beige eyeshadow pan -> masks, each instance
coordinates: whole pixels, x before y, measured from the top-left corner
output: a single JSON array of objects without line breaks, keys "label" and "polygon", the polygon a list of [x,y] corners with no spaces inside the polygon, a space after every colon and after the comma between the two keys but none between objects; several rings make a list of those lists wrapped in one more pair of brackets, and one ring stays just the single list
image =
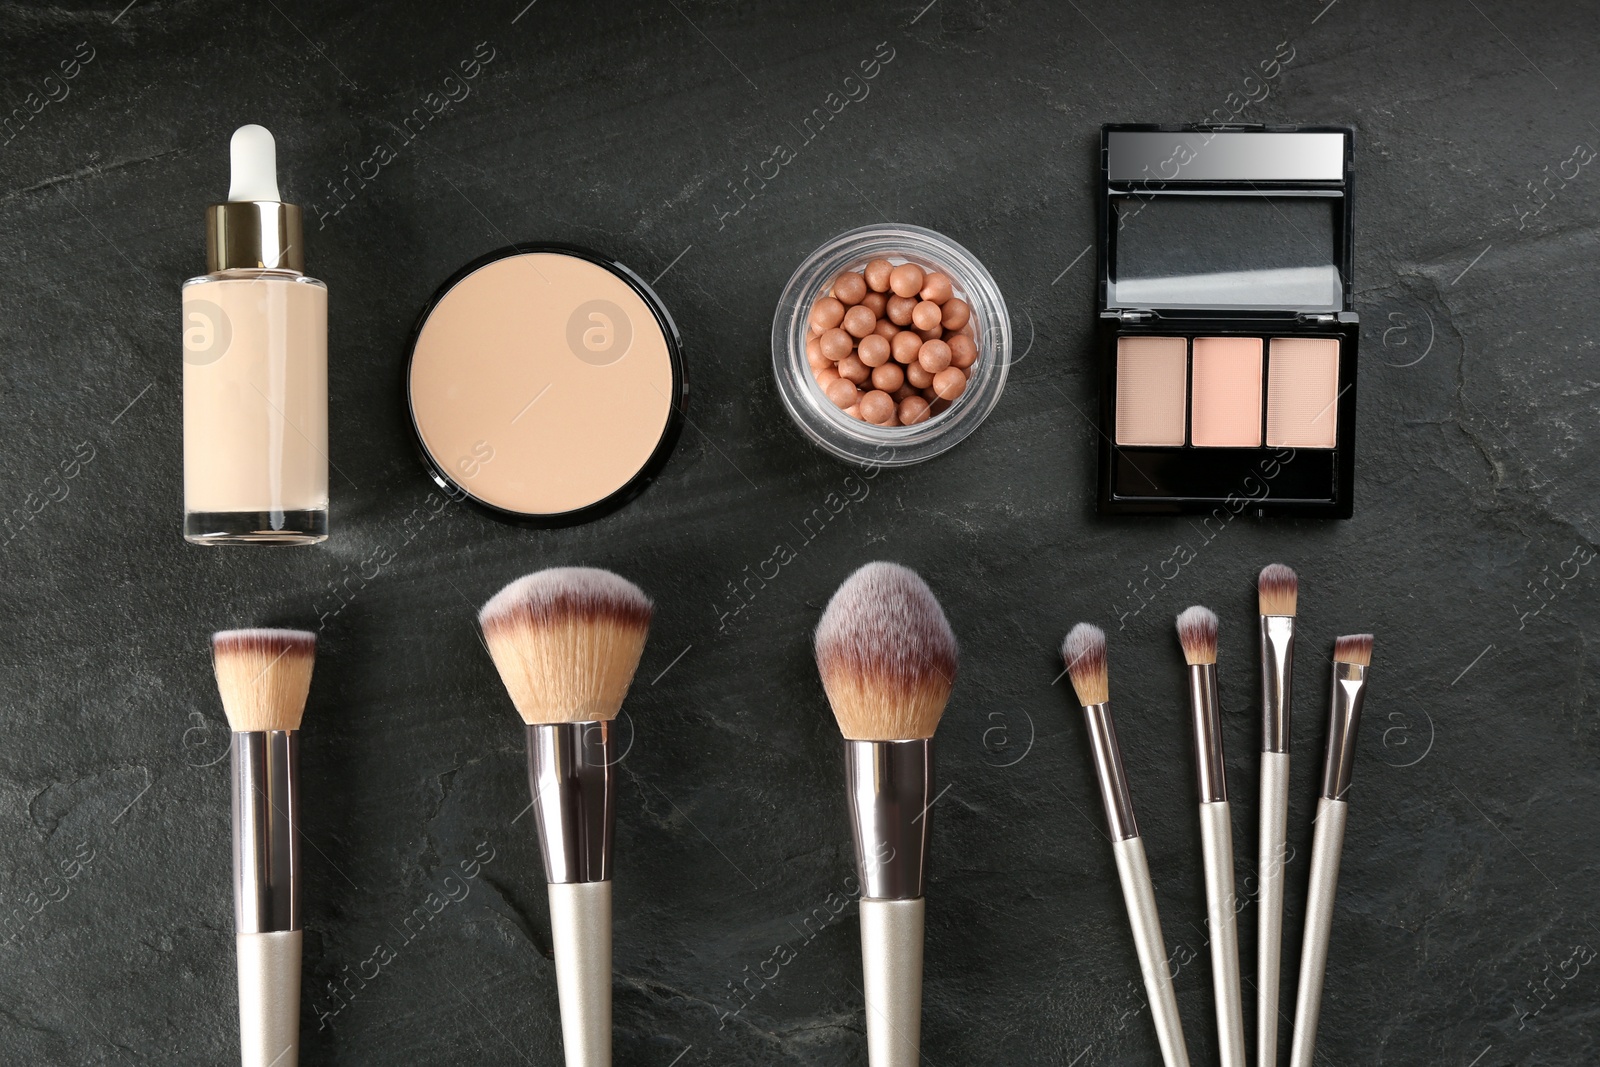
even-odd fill
[{"label": "beige eyeshadow pan", "polygon": [[1118,338],[1115,432],[1118,445],[1143,446],[1182,446],[1185,442],[1187,395],[1187,339],[1180,337],[1129,337]]},{"label": "beige eyeshadow pan", "polygon": [[1267,445],[1277,447],[1334,448],[1337,443],[1337,416],[1339,380],[1339,340],[1335,338],[1273,338],[1270,343],[1267,390]]},{"label": "beige eyeshadow pan", "polygon": [[676,333],[663,307],[644,283],[604,256],[561,247],[532,251],[512,247],[470,264],[439,289],[416,329],[408,369],[408,398],[417,441],[435,480],[502,518],[537,525],[563,525],[592,518],[633,498],[664,461],[678,435],[684,376]]},{"label": "beige eyeshadow pan", "polygon": [[1191,417],[1191,443],[1199,447],[1259,447],[1263,441],[1261,424],[1263,345],[1260,337],[1196,337],[1193,342],[1193,399]]}]

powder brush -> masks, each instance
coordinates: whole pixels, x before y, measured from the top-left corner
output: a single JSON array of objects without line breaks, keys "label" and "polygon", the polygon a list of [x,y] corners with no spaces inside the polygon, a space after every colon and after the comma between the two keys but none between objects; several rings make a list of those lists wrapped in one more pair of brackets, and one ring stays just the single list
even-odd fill
[{"label": "powder brush", "polygon": [[1296,573],[1285,565],[1273,563],[1263,568],[1258,577],[1258,594],[1262,720],[1258,857],[1257,1022],[1257,1064],[1268,1065],[1277,1063],[1282,926],[1290,770],[1291,689],[1298,582]]},{"label": "powder brush", "polygon": [[1176,626],[1186,663],[1197,786],[1214,998],[1221,1067],[1246,1067],[1246,1055],[1241,996],[1230,806],[1228,802],[1217,681],[1218,616],[1207,608],[1195,605],[1177,615]]},{"label": "powder brush", "polygon": [[548,885],[553,945],[566,1067],[610,1067],[612,1051],[612,855],[618,751],[613,725],[639,663],[653,613],[653,603],[637,586],[606,569],[567,567],[542,570],[511,583],[485,604],[478,618],[488,649],[512,701],[526,725],[529,782]]},{"label": "powder brush", "polygon": [[311,632],[279,629],[243,629],[214,633],[212,640],[214,674],[231,731],[232,829],[241,1057],[242,1067],[294,1067],[298,1062],[302,944],[300,900],[298,737],[314,665],[317,638]]},{"label": "powder brush", "polygon": [[925,911],[926,861],[933,794],[933,735],[949,698],[957,668],[958,645],[937,599],[916,572],[894,563],[874,562],[857,569],[834,593],[816,629],[814,651],[824,688],[845,742],[846,783],[861,890],[860,919],[870,1067],[915,1067],[919,1064]]},{"label": "powder brush", "polygon": [[1067,634],[1062,646],[1063,660],[1083,710],[1129,922],[1152,1014],[1152,1019],[1165,1067],[1188,1067],[1189,1061],[1146,854],[1139,832],[1109,704],[1109,677],[1105,635],[1099,627],[1080,622]]},{"label": "powder brush", "polygon": [[1306,913],[1290,1059],[1290,1067],[1312,1067],[1330,940],[1334,904],[1348,810],[1347,796],[1351,782],[1356,740],[1374,642],[1372,634],[1339,636],[1335,641],[1329,723],[1324,771],[1315,820]]}]

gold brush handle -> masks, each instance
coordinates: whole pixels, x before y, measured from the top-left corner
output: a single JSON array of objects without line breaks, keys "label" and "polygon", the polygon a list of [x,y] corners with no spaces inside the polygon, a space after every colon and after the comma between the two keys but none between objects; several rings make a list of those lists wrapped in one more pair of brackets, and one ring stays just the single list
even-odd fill
[{"label": "gold brush handle", "polygon": [[920,1059],[920,1036],[925,918],[925,898],[903,900],[862,899],[860,905],[864,987],[870,1067],[918,1067]]},{"label": "gold brush handle", "polygon": [[1259,897],[1257,964],[1257,1063],[1263,1067],[1273,1067],[1278,1061],[1279,1003],[1282,927],[1290,758],[1289,753],[1263,752],[1261,756],[1261,800],[1258,869]]},{"label": "gold brush handle", "polygon": [[1113,842],[1113,848],[1136,949],[1150,1004],[1153,1022],[1165,1067],[1190,1067],[1171,975],[1168,968],[1154,890],[1141,837],[1134,836]]},{"label": "gold brush handle", "polygon": [[1221,1067],[1246,1067],[1246,1043],[1243,1023],[1230,808],[1227,801],[1200,804],[1200,818],[1215,1005]]},{"label": "gold brush handle", "polygon": [[1319,800],[1311,861],[1309,890],[1290,1061],[1291,1067],[1312,1067],[1328,954],[1334,905],[1348,806],[1346,802],[1323,798]]},{"label": "gold brush handle", "polygon": [[566,1067],[612,1067],[612,882],[604,881],[578,883],[550,883],[548,888],[554,953]]},{"label": "gold brush handle", "polygon": [[241,1059],[242,1067],[296,1067],[298,1060],[302,942],[302,930],[236,934],[239,994]]}]

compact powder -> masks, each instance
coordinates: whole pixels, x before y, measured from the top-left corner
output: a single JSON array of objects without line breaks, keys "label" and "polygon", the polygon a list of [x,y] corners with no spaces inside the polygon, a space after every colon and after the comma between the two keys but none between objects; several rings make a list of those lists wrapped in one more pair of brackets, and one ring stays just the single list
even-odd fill
[{"label": "compact powder", "polygon": [[1196,337],[1193,342],[1193,379],[1192,444],[1196,446],[1225,447],[1259,447],[1262,443],[1262,340],[1258,337]]},{"label": "compact powder", "polygon": [[1179,446],[1184,445],[1187,397],[1187,340],[1181,337],[1125,337],[1118,338],[1115,433],[1118,445],[1147,446]]},{"label": "compact powder", "polygon": [[1335,338],[1273,338],[1270,343],[1267,395],[1267,444],[1276,447],[1331,448],[1336,447],[1337,409],[1339,373],[1339,341]]},{"label": "compact powder", "polygon": [[495,252],[467,266],[440,289],[421,317],[413,339],[407,378],[410,410],[419,446],[436,479],[503,518],[540,525],[563,525],[597,516],[637,496],[665,459],[677,437],[685,383],[676,331],[656,296],[633,273],[595,253],[559,246],[520,247]]}]

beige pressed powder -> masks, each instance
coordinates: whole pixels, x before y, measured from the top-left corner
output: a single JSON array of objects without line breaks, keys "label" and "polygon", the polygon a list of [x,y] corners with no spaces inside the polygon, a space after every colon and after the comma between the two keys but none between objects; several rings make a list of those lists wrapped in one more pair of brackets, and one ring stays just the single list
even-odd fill
[{"label": "beige pressed powder", "polygon": [[1118,445],[1151,446],[1182,446],[1185,441],[1188,365],[1187,340],[1181,337],[1130,337],[1118,338],[1115,434]]},{"label": "beige pressed powder", "polygon": [[424,314],[414,337],[408,373],[410,413],[424,457],[438,481],[504,518],[545,526],[584,521],[633,499],[665,459],[678,433],[684,377],[676,333],[664,308],[644,283],[604,257],[567,248],[508,249],[471,264],[442,288]]},{"label": "beige pressed powder", "polygon": [[1258,337],[1198,337],[1193,340],[1191,439],[1193,445],[1209,447],[1259,447],[1262,442],[1261,417],[1262,377],[1262,339]]}]

